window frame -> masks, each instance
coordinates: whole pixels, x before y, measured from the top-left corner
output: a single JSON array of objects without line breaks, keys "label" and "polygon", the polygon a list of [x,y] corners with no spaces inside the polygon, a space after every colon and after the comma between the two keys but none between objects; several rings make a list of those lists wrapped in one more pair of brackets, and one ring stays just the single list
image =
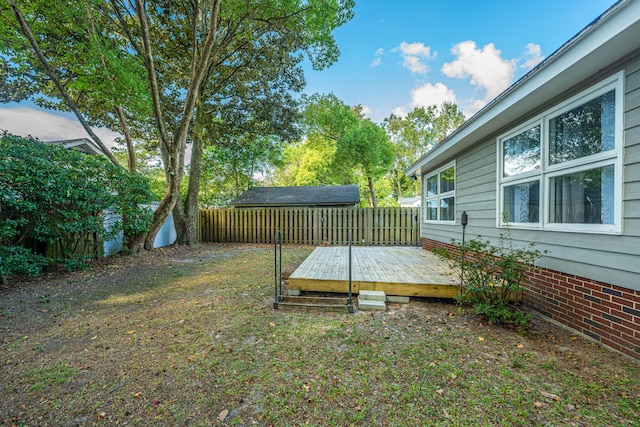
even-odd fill
[{"label": "window frame", "polygon": [[[454,160],[427,174],[422,177],[422,189],[423,223],[442,224],[455,224],[457,208],[456,200],[457,178],[457,169],[455,160]],[[454,189],[445,193],[441,193],[441,173],[451,168],[452,166],[454,168],[453,179]],[[441,203],[443,199],[449,198],[450,197],[454,197],[454,204],[453,209],[454,211],[453,220],[441,220]],[[437,192],[435,196],[428,196],[428,190],[427,181],[434,176],[437,176]],[[437,220],[428,219],[428,202],[436,200],[437,206]]]},{"label": "window frame", "polygon": [[[622,194],[623,180],[622,171],[624,100],[624,72],[620,71],[538,115],[532,119],[497,137],[497,181],[496,226],[500,229],[504,227],[568,232],[618,234],[622,233]],[[551,165],[550,158],[550,121],[557,117],[605,94],[615,90],[614,149]],[[613,224],[560,223],[550,222],[551,200],[550,182],[553,178],[604,167],[611,164],[614,168]],[[504,142],[522,132],[540,124],[540,167],[535,170],[512,176],[504,177]],[[504,187],[539,180],[539,221],[535,223],[504,222],[502,217],[504,210]]]}]

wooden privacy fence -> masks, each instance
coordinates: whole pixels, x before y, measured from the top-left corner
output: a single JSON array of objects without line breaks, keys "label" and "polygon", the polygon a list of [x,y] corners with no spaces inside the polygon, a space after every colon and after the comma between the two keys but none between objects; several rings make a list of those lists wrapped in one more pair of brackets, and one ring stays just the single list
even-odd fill
[{"label": "wooden privacy fence", "polygon": [[419,245],[420,237],[419,208],[260,208],[258,209],[200,209],[199,228],[200,242],[259,243],[271,243],[276,230],[281,230],[284,244],[296,244],[319,245],[326,243],[332,245],[348,245],[348,231],[353,229],[353,245]]}]

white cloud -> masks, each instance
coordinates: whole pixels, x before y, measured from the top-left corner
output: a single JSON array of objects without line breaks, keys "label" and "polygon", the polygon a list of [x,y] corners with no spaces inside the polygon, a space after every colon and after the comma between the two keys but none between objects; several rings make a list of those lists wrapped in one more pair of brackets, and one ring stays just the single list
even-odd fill
[{"label": "white cloud", "polygon": [[373,112],[371,108],[367,106],[362,106],[362,114],[365,116],[370,116]]},{"label": "white cloud", "polygon": [[426,46],[422,43],[407,43],[403,41],[400,45],[399,48],[403,55],[408,55],[422,57],[429,59],[431,55],[431,48],[428,46]]},{"label": "white cloud", "polygon": [[403,118],[407,116],[408,112],[407,113],[407,108],[403,106],[398,107],[394,108],[393,113],[395,115]]},{"label": "white cloud", "polygon": [[523,56],[524,62],[520,67],[529,70],[533,68],[543,60],[546,58],[542,54],[541,46],[537,44],[532,43],[528,43],[525,47],[525,52]]},{"label": "white cloud", "polygon": [[378,48],[380,49],[377,49],[375,54],[376,58],[370,63],[370,68],[375,68],[379,66],[382,62],[382,60],[381,56],[384,55],[384,49],[382,48]]},{"label": "white cloud", "polygon": [[402,65],[413,73],[418,74],[424,74],[429,71],[429,67],[425,64],[424,60],[430,60],[435,58],[436,54],[431,52],[431,48],[421,43],[407,43],[403,41],[400,46],[391,50],[394,52],[400,52],[404,61]]},{"label": "white cloud", "polygon": [[[0,108],[0,129],[5,130],[15,135],[24,136],[30,135],[39,139],[47,141],[80,138],[88,138],[88,135],[77,120],[73,120],[69,118],[44,111],[25,107],[17,108]],[[108,147],[116,146],[115,139],[121,135],[105,128],[93,128],[94,131]]]},{"label": "white cloud", "polygon": [[456,96],[453,90],[452,90],[442,83],[431,84],[430,82],[417,88],[411,90],[411,96],[412,100],[410,106],[414,108],[419,107],[426,107],[434,105],[440,106],[445,102],[456,103]]},{"label": "white cloud", "polygon": [[506,60],[501,57],[501,51],[495,48],[494,43],[489,43],[479,50],[474,41],[465,41],[455,45],[451,51],[457,58],[453,61],[442,65],[442,72],[449,77],[461,79],[471,78],[470,83],[485,92],[484,98],[472,100],[465,109],[467,114],[478,112],[478,106],[483,106],[502,92],[511,84],[515,76],[516,60]]},{"label": "white cloud", "polygon": [[406,117],[409,111],[419,107],[425,107],[436,106],[439,108],[444,102],[456,103],[456,96],[454,91],[442,83],[439,82],[435,84],[427,83],[415,88],[410,91],[411,97],[411,101],[408,105],[395,107],[393,110],[393,114],[400,117]]}]

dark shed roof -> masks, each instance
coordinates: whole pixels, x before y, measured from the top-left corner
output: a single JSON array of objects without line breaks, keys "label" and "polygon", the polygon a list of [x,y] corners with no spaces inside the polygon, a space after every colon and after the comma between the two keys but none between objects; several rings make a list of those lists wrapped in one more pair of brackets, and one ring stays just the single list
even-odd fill
[{"label": "dark shed roof", "polygon": [[342,186],[310,186],[288,187],[256,187],[248,190],[232,201],[231,200],[230,205],[236,207],[260,207],[303,206],[307,207],[324,206],[334,206],[343,207],[357,205],[360,201],[359,189],[357,185],[344,185]]}]

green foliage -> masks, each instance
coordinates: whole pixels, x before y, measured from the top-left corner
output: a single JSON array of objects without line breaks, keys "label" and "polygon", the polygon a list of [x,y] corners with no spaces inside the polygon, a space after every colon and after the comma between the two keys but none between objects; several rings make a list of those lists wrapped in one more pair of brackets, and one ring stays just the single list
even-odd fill
[{"label": "green foliage", "polygon": [[[3,277],[17,273],[36,274],[45,263],[42,256],[28,250],[29,245],[59,245],[61,252],[59,261],[71,269],[82,267],[87,259],[84,255],[96,256],[95,250],[92,254],[76,254],[76,249],[84,236],[98,236],[97,242],[113,239],[119,232],[124,231],[126,240],[129,236],[145,232],[151,221],[151,210],[140,205],[149,201],[150,195],[146,182],[141,176],[129,173],[109,161],[106,157],[88,155],[80,152],[46,144],[30,138],[23,138],[4,133],[0,141],[0,247],[3,254],[0,270]],[[109,227],[105,227],[105,218],[102,213],[108,210],[112,212]]]},{"label": "green foliage", "polygon": [[388,171],[394,159],[394,147],[389,141],[385,131],[368,119],[363,119],[356,125],[352,127],[339,139],[336,154],[336,162],[347,167],[351,166],[359,171],[363,176],[373,179],[377,179]]},{"label": "green foliage", "polygon": [[416,108],[403,117],[392,114],[384,120],[383,125],[389,136],[395,148],[396,156],[391,175],[394,182],[397,197],[406,196],[413,196],[419,194],[419,182],[411,179],[405,175],[405,170],[421,156],[434,147],[448,135],[464,123],[464,115],[455,104],[445,103],[440,106],[434,105]]},{"label": "green foliage", "polygon": [[200,183],[200,205],[220,207],[225,206],[228,202],[259,182],[259,177],[268,175],[273,166],[281,164],[284,147],[283,141],[277,138],[264,137],[248,138],[232,138],[225,144],[205,148],[202,167],[203,171]]},{"label": "green foliage", "polygon": [[340,164],[335,158],[338,147],[338,140],[346,135],[349,130],[358,126],[360,120],[357,112],[332,94],[316,94],[303,97],[301,115],[301,129],[307,139],[284,149],[283,166],[280,170],[276,179],[277,185],[331,185],[352,184],[356,179],[350,166]]},{"label": "green foliage", "polygon": [[[364,200],[369,199],[369,206],[376,204],[376,184],[389,170],[394,160],[394,148],[383,129],[370,120],[361,117],[361,106],[350,107],[332,94],[315,94],[303,98],[302,129],[306,136],[305,141],[287,148],[284,153],[282,168],[276,181],[281,185],[336,185],[357,183],[361,189],[366,189]],[[384,197],[390,193],[385,190]]]},{"label": "green foliage", "polygon": [[350,127],[338,140],[336,153],[334,161],[343,168],[351,169],[357,174],[361,175],[366,179],[370,192],[370,206],[377,206],[373,183],[389,170],[394,160],[394,148],[384,130],[368,119],[361,119],[357,124]]},{"label": "green foliage", "polygon": [[[37,276],[43,267],[48,264],[48,260],[43,256],[23,247],[17,246],[10,246],[0,245],[0,281],[4,281],[5,277],[18,274],[25,274],[31,276]],[[5,235],[0,233],[0,241],[5,240]]]},{"label": "green foliage", "polygon": [[519,329],[525,329],[530,319],[528,314],[520,310],[519,303],[526,286],[528,270],[533,267],[535,261],[545,253],[536,249],[534,242],[523,248],[514,249],[512,243],[511,231],[508,227],[499,237],[499,246],[492,246],[490,242],[479,237],[468,241],[464,243],[452,241],[455,250],[449,250],[445,248],[437,248],[434,252],[448,261],[453,269],[460,272],[463,284],[463,290],[457,299],[460,304],[468,303],[472,305],[476,313],[486,317],[491,323],[511,325]]}]

